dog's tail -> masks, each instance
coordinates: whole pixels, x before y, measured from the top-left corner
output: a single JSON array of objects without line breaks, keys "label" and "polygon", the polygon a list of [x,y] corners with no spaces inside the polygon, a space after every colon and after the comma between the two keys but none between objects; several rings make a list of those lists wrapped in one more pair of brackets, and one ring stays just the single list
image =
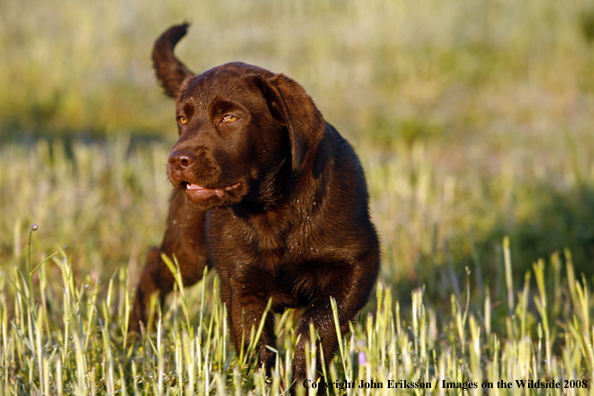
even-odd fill
[{"label": "dog's tail", "polygon": [[173,51],[177,43],[185,36],[189,23],[184,23],[180,25],[172,26],[159,37],[155,43],[152,55],[153,63],[157,78],[164,89],[166,94],[173,98],[177,98],[181,84],[185,79],[194,75],[187,67],[176,58]]}]

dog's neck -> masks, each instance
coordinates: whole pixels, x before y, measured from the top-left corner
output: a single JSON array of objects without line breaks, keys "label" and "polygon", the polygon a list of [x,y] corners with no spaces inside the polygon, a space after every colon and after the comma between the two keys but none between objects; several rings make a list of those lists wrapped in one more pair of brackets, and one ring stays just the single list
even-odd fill
[{"label": "dog's neck", "polygon": [[297,174],[292,171],[290,158],[288,158],[278,165],[276,169],[268,173],[257,186],[254,186],[254,193],[249,194],[241,203],[233,206],[234,213],[243,212],[246,214],[261,214],[272,211],[281,210],[289,206],[293,206],[299,203],[299,201],[307,201],[318,195],[320,189],[322,188],[323,181],[319,174],[316,178],[310,177],[314,171],[313,163],[305,167],[301,173]]}]

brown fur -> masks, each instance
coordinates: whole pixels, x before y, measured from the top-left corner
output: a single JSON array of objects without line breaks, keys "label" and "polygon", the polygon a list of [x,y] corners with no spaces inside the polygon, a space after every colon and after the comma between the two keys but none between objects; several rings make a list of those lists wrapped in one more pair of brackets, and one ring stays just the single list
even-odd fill
[{"label": "brown fur", "polygon": [[[305,378],[305,342],[310,340],[309,327],[312,322],[319,334],[326,361],[330,361],[338,345],[330,301],[330,297],[336,299],[341,332],[348,332],[348,324],[366,303],[377,278],[379,267],[379,241],[369,215],[367,188],[362,168],[352,148],[330,124],[326,123],[310,97],[298,83],[283,75],[242,63],[228,63],[195,76],[173,55],[173,48],[185,33],[187,24],[170,28],[156,43],[153,56],[158,77],[169,96],[177,98],[176,109],[178,119],[179,139],[171,150],[168,166],[168,176],[175,188],[170,201],[166,232],[161,247],[150,251],[137,290],[130,326],[135,331],[145,319],[145,310],[151,295],[158,291],[161,299],[173,289],[174,279],[159,254],[178,257],[184,285],[190,285],[200,280],[205,265],[213,265],[219,275],[221,300],[227,305],[229,330],[236,348],[248,344],[251,325],[258,326],[268,302],[272,298],[272,311],[278,313],[290,308],[303,309],[295,334],[301,337],[296,348],[293,365],[294,377]],[[274,316],[268,314],[259,344],[260,361],[270,368],[275,356],[265,345],[275,346]]]}]

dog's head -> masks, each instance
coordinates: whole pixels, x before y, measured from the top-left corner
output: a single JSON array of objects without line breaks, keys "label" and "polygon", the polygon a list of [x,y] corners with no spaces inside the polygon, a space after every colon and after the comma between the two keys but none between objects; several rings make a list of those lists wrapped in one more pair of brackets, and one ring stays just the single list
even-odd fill
[{"label": "dog's head", "polygon": [[179,138],[171,150],[168,162],[168,176],[174,186],[184,190],[188,200],[204,210],[238,203],[247,198],[257,199],[265,183],[277,182],[276,177],[283,168],[289,166],[294,175],[299,175],[311,164],[324,129],[324,120],[311,99],[300,85],[282,74],[275,74],[261,68],[241,63],[232,63],[220,66],[195,76],[173,56],[173,48],[183,34],[172,35],[184,25],[167,30],[156,43],[153,55],[158,78],[170,96],[177,97],[176,116]]}]

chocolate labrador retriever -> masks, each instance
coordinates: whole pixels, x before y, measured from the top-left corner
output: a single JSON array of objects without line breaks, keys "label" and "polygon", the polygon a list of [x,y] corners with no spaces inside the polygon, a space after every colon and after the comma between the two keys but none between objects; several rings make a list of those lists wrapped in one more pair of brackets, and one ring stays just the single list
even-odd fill
[{"label": "chocolate labrador retriever", "polygon": [[[152,294],[158,292],[161,299],[173,289],[174,278],[161,258],[162,254],[178,259],[184,285],[190,285],[201,279],[205,265],[213,265],[220,278],[220,296],[227,308],[230,333],[236,348],[248,345],[252,326],[258,327],[270,299],[272,312],[278,313],[290,308],[303,309],[296,331],[299,340],[294,354],[293,372],[296,379],[305,377],[305,345],[310,339],[310,322],[317,328],[326,361],[330,361],[338,345],[330,298],[336,301],[340,328],[343,333],[348,331],[348,323],[366,303],[378,276],[380,252],[378,238],[369,214],[367,188],[362,168],[351,146],[322,116],[311,99],[299,84],[282,74],[276,74],[256,66],[235,62],[216,67],[196,76],[174,56],[173,49],[186,32],[186,24],[170,28],[156,41],[153,57],[157,76],[168,95],[176,99],[176,116],[179,138],[171,150],[167,167],[168,177],[175,188],[170,201],[166,232],[161,247],[150,251],[137,288],[130,326],[135,331],[145,319],[145,310]],[[264,346],[275,346],[274,315],[267,315],[259,345],[259,361],[269,369],[274,363],[274,353]]]}]

